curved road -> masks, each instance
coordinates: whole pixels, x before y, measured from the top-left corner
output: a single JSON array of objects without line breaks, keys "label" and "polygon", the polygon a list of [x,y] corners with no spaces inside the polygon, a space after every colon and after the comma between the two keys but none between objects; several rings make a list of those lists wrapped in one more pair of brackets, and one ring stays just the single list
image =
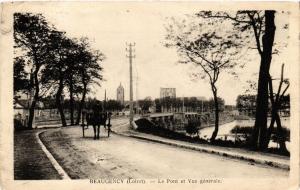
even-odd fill
[{"label": "curved road", "polygon": [[[81,127],[69,127],[57,130],[49,130],[41,135],[41,139],[49,150],[65,170],[71,178],[76,179],[95,178],[110,178],[114,177],[125,178],[195,178],[203,177],[208,178],[238,177],[263,178],[279,178],[288,176],[288,171],[260,165],[252,165],[246,162],[227,158],[215,155],[204,153],[173,147],[167,145],[129,138],[114,134],[109,138],[106,137],[106,131],[102,128],[100,140],[92,140],[92,129],[86,130],[86,134],[87,138],[82,138]],[[124,119],[112,121],[120,126],[124,126]]]}]

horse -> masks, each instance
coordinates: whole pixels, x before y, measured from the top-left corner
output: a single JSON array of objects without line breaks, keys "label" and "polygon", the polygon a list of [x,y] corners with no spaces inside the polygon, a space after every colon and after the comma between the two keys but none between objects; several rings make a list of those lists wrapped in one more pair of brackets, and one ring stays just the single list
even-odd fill
[{"label": "horse", "polygon": [[[108,116],[109,115],[105,112],[93,111],[95,112],[90,113],[86,113],[86,117],[87,127],[90,125],[94,126],[93,127],[94,135],[94,140],[99,139],[100,135],[100,128],[101,124],[105,129],[107,127],[106,123]],[[109,127],[110,129],[110,126]],[[84,132],[84,129],[83,130]]]}]

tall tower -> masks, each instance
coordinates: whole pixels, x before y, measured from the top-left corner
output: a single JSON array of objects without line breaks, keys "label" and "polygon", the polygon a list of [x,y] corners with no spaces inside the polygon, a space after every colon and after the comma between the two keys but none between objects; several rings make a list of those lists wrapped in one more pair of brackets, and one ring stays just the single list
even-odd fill
[{"label": "tall tower", "polygon": [[119,86],[117,89],[117,101],[119,101],[123,106],[124,104],[124,88],[121,84],[121,82]]}]

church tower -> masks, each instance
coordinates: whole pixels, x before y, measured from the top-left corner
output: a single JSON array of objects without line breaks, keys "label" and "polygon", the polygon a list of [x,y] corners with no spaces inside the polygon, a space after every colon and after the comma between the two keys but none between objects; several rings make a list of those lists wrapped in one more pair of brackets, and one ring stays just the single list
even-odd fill
[{"label": "church tower", "polygon": [[121,82],[119,86],[117,89],[117,101],[119,101],[123,106],[124,104],[124,88],[121,84]]}]

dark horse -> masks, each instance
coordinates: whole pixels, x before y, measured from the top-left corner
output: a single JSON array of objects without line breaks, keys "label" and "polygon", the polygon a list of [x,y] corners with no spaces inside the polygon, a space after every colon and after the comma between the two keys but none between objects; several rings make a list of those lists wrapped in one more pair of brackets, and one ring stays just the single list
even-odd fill
[{"label": "dark horse", "polygon": [[[93,127],[94,133],[94,139],[99,139],[100,133],[100,127],[101,125],[105,127],[103,128],[106,128],[106,123],[108,116],[109,115],[105,112],[95,111],[91,113],[86,113],[86,117],[87,127],[90,125],[94,126]],[[84,132],[84,129],[83,130]]]}]

